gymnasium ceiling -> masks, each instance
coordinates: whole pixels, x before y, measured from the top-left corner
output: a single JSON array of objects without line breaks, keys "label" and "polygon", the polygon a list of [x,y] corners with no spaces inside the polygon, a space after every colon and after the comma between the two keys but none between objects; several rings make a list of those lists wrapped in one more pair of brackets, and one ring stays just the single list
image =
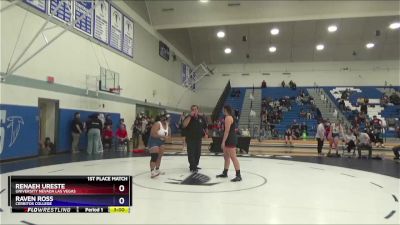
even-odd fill
[{"label": "gymnasium ceiling", "polygon": [[[271,62],[349,61],[354,60],[374,60],[399,59],[399,38],[400,29],[393,30],[388,28],[391,23],[400,21],[400,1],[329,1],[325,0],[315,1],[211,1],[204,3],[197,1],[143,1],[125,0],[127,4],[163,35],[170,42],[196,64],[203,62],[211,64]],[[326,28],[331,25],[336,25],[338,29],[333,33],[329,33]],[[223,39],[218,39],[216,35],[218,31],[224,31],[226,35]],[[320,43],[325,45],[324,51],[317,51],[315,45]],[[275,36],[270,34],[271,28],[278,28],[280,32]],[[271,45],[277,48],[276,53],[271,53],[267,50]],[[228,47],[232,49],[232,54],[225,54],[224,49]],[[376,45],[368,50],[365,45],[370,42]],[[243,41],[243,36],[247,36],[247,41]]]}]

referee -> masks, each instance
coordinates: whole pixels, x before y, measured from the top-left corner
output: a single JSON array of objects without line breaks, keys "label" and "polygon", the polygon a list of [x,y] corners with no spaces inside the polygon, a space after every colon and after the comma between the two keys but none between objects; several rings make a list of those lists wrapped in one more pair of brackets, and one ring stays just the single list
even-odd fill
[{"label": "referee", "polygon": [[207,124],[205,118],[199,115],[199,107],[196,105],[191,105],[191,113],[184,119],[183,123],[183,127],[185,130],[185,138],[187,145],[188,159],[190,167],[190,171],[196,173],[200,168],[198,166],[200,158],[201,153],[202,137],[207,134]]}]

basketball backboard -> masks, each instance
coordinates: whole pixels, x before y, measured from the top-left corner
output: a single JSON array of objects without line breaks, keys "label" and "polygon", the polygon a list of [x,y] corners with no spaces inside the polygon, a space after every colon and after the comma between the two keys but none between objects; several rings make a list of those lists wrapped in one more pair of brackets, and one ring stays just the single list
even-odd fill
[{"label": "basketball backboard", "polygon": [[103,67],[100,67],[100,75],[99,90],[117,94],[120,94],[120,90],[121,90],[119,82],[119,73],[112,71]]}]

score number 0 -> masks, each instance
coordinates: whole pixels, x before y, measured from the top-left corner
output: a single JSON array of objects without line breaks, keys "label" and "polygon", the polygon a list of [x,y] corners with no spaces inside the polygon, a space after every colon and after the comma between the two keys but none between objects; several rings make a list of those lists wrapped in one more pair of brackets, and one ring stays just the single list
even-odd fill
[{"label": "score number 0", "polygon": [[[125,198],[124,197],[120,197],[118,201],[120,205],[124,205],[125,201]],[[123,185],[119,185],[118,190],[120,192],[124,192],[125,190],[125,186]]]}]

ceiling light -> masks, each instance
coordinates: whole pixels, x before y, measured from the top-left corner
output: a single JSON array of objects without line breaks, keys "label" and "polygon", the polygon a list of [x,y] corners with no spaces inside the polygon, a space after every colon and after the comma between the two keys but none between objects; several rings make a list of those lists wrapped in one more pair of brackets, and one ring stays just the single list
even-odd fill
[{"label": "ceiling light", "polygon": [[328,27],[328,31],[332,33],[332,32],[336,32],[337,30],[337,26],[336,25],[332,25]]},{"label": "ceiling light", "polygon": [[275,46],[271,46],[270,48],[269,46],[269,52],[273,53],[276,52],[277,48]]},{"label": "ceiling light", "polygon": [[225,54],[230,54],[232,52],[231,48],[227,48],[224,50]]},{"label": "ceiling light", "polygon": [[369,49],[374,47],[375,45],[375,44],[371,42],[366,44],[366,48],[368,48]]},{"label": "ceiling light", "polygon": [[275,35],[279,34],[279,29],[278,28],[275,28],[271,29],[270,33],[273,35]]},{"label": "ceiling light", "polygon": [[201,3],[208,3],[210,1],[208,0],[200,0]]},{"label": "ceiling light", "polygon": [[391,29],[396,29],[400,28],[400,22],[393,22],[395,23],[391,23],[389,27]]},{"label": "ceiling light", "polygon": [[217,34],[217,37],[220,38],[224,38],[225,36],[225,32],[221,31],[220,30]]},{"label": "ceiling light", "polygon": [[317,50],[319,51],[323,50],[325,46],[322,44],[318,44],[316,47]]}]

